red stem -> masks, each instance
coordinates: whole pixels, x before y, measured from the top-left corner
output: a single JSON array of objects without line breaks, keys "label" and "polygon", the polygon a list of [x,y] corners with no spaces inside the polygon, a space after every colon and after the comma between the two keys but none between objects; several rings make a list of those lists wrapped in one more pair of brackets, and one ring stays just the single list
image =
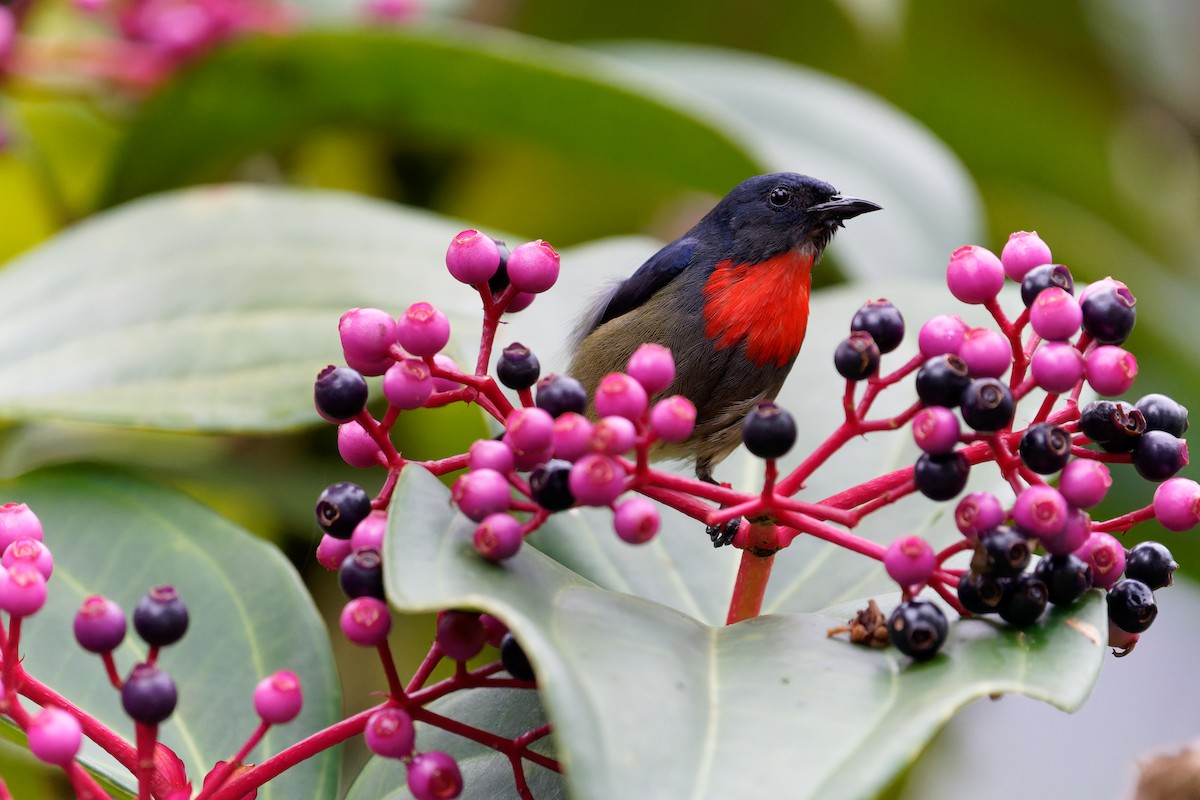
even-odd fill
[{"label": "red stem", "polygon": [[730,625],[759,615],[774,561],[774,555],[780,546],[776,526],[773,522],[765,524],[751,524],[749,528],[749,542],[743,550],[727,616],[727,624]]}]

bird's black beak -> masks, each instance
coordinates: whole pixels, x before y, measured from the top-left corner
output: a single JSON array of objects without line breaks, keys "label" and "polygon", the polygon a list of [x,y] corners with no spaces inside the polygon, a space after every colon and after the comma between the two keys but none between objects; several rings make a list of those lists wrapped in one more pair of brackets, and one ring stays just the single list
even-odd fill
[{"label": "bird's black beak", "polygon": [[880,205],[864,199],[834,195],[829,201],[811,206],[806,210],[810,213],[816,213],[830,220],[840,222],[867,213],[882,209]]}]

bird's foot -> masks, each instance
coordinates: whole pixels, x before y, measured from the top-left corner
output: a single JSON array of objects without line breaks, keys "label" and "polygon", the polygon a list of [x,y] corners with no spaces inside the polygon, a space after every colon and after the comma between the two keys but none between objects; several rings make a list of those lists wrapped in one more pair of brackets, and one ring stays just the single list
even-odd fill
[{"label": "bird's foot", "polygon": [[706,531],[712,542],[714,548],[718,548],[731,545],[740,527],[741,518],[736,518],[727,521],[721,524],[707,526]]}]

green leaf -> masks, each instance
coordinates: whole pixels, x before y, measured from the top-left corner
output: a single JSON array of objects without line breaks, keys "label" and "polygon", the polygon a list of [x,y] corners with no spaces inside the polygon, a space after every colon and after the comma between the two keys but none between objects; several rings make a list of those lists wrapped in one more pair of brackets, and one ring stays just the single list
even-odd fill
[{"label": "green leaf", "polygon": [[730,186],[758,170],[758,164],[717,128],[675,106],[669,93],[650,87],[612,62],[590,53],[487,28],[448,27],[431,30],[311,31],[288,36],[247,39],[224,48],[172,82],[142,107],[115,161],[104,204],[113,204],[156,191],[227,176],[229,168],[248,156],[298,140],[308,132],[331,124],[378,129],[404,138],[451,143],[528,141],[574,160],[723,193]]},{"label": "green leaf", "polygon": [[[533,662],[574,798],[636,797],[650,787],[663,796],[707,798],[736,796],[861,797],[887,784],[956,709],[975,697],[1002,692],[1026,693],[1071,710],[1085,699],[1101,664],[1105,607],[1099,593],[1023,632],[981,621],[957,622],[943,653],[927,664],[914,664],[892,651],[873,651],[826,637],[826,629],[845,620],[847,607],[809,614],[768,615],[729,627],[715,627],[645,598],[601,589],[531,547],[499,566],[477,557],[470,544],[474,524],[452,511],[445,488],[424,470],[405,470],[391,507],[385,577],[389,599],[404,611],[467,606],[498,615],[512,628]],[[555,519],[547,535],[571,536]],[[659,536],[687,536],[676,525]]]},{"label": "green leaf", "polygon": [[[324,625],[294,569],[277,549],[247,534],[186,497],[122,473],[80,468],[41,471],[17,480],[0,482],[0,498],[28,504],[40,518],[56,563],[46,607],[23,628],[24,665],[29,672],[130,740],[134,725],[122,712],[118,693],[108,684],[100,658],[81,650],[71,635],[72,619],[85,597],[100,593],[116,601],[128,615],[150,586],[173,584],[189,607],[189,631],[181,642],[163,650],[157,663],[175,679],[180,702],[173,716],[160,727],[161,738],[184,762],[195,787],[216,761],[229,758],[258,725],[251,697],[258,680],[283,668],[299,674],[306,701],[300,716],[289,725],[273,727],[249,758],[257,762],[341,718],[339,686]],[[324,752],[259,790],[259,798],[328,798],[336,791],[340,761],[336,752]],[[129,773],[90,743],[83,752],[86,762],[126,787],[132,785]],[[123,675],[148,652],[131,628],[125,641],[113,654]]]}]

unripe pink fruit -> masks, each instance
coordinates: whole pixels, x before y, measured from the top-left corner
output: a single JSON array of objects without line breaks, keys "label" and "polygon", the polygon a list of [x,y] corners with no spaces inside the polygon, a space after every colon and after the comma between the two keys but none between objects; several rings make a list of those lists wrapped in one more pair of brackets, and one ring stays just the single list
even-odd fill
[{"label": "unripe pink fruit", "polygon": [[945,354],[958,354],[965,335],[969,328],[958,315],[939,315],[933,317],[923,324],[918,334],[918,343],[921,353],[927,358]]},{"label": "unripe pink fruit", "polygon": [[648,404],[648,396],[646,390],[640,383],[624,373],[612,373],[602,378],[596,390],[594,402],[597,413],[603,417],[610,416],[618,416],[635,421],[640,420],[647,410]]},{"label": "unripe pink fruit", "polygon": [[507,273],[512,284],[520,291],[535,294],[546,291],[554,285],[559,273],[559,255],[549,244],[541,240],[520,244],[512,250],[507,262]]},{"label": "unripe pink fruit", "polygon": [[411,305],[397,321],[397,341],[404,350],[419,358],[431,357],[444,348],[450,338],[450,325],[448,319],[444,313],[429,303],[419,302]]},{"label": "unripe pink fruit", "polygon": [[67,711],[53,707],[46,707],[31,720],[27,732],[29,747],[34,756],[45,763],[60,766],[65,766],[74,759],[82,743],[82,729],[78,720]]},{"label": "unripe pink fruit", "polygon": [[390,366],[383,377],[383,392],[389,403],[402,410],[409,410],[420,408],[433,393],[434,385],[429,368],[423,361],[416,359],[404,359]]},{"label": "unripe pink fruit", "polygon": [[373,753],[382,757],[398,759],[411,755],[416,740],[412,718],[408,713],[398,708],[383,708],[371,715],[368,719],[364,732],[366,744]]},{"label": "unripe pink fruit", "polygon": [[270,724],[285,724],[293,720],[300,713],[303,703],[303,697],[299,677],[292,671],[282,670],[261,680],[256,686],[253,697],[255,709],[262,720]]},{"label": "unripe pink fruit", "polygon": [[946,276],[948,288],[958,301],[970,304],[982,304],[996,297],[1003,284],[1005,275],[1002,263],[993,253],[985,248],[973,245],[968,245],[955,250],[948,264]]},{"label": "unripe pink fruit", "polygon": [[397,323],[387,312],[374,308],[353,308],[344,313],[339,321],[339,336],[347,365],[364,375],[375,376],[383,374],[394,361],[388,350],[396,340]]},{"label": "unripe pink fruit", "polygon": [[675,364],[670,350],[662,345],[648,343],[639,346],[628,362],[627,373],[641,384],[651,396],[669,387],[675,378]]},{"label": "unripe pink fruit", "polygon": [[490,237],[473,230],[465,230],[458,234],[452,241],[446,253],[446,264],[452,276],[460,282],[471,285],[480,284],[489,280],[498,270],[501,258],[499,248],[495,241]]},{"label": "unripe pink fruit", "polygon": [[614,527],[619,538],[630,544],[642,544],[651,540],[658,532],[661,522],[659,513],[653,502],[644,497],[634,496],[616,506],[614,513]]},{"label": "unripe pink fruit", "polygon": [[683,395],[673,395],[655,403],[650,412],[650,425],[655,434],[660,440],[671,443],[683,442],[690,437],[695,427],[696,411],[694,404]]},{"label": "unripe pink fruit", "polygon": [[886,550],[883,559],[885,568],[889,576],[904,589],[925,585],[932,576],[936,566],[936,556],[930,544],[920,536],[906,536],[893,541]]},{"label": "unripe pink fruit", "polygon": [[1005,273],[1012,280],[1020,282],[1030,270],[1040,265],[1052,263],[1051,250],[1036,232],[1017,231],[1011,234],[1002,251],[1001,258]]}]

